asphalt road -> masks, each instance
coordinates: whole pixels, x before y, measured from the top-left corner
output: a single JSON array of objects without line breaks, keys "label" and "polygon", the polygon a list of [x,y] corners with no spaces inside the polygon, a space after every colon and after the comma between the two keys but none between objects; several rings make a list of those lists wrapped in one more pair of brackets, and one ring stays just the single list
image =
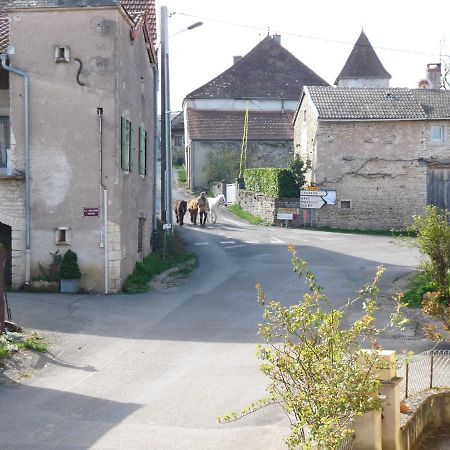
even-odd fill
[{"label": "asphalt road", "polygon": [[[394,281],[408,274],[416,264],[416,253],[410,249],[395,246],[389,237],[340,234],[249,225],[238,220],[227,211],[222,211],[217,224],[203,228],[187,224],[181,231],[191,250],[198,254],[199,266],[184,284],[166,290],[137,295],[79,295],[11,294],[8,298],[17,322],[26,327],[38,330],[49,340],[51,356],[41,357],[42,369],[17,384],[0,386],[0,448],[9,450],[78,449],[193,449],[283,449],[289,421],[277,407],[269,407],[232,424],[220,425],[216,423],[216,416],[242,408],[264,395],[267,379],[259,372],[255,349],[260,340],[256,330],[263,311],[256,301],[255,283],[261,283],[270,297],[289,303],[297,302],[304,290],[304,285],[291,270],[288,243],[295,244],[300,256],[308,261],[334,305],[342,305],[365,282],[369,282],[380,264],[387,268],[380,287],[385,298]],[[417,335],[413,323],[406,331],[385,336],[380,342],[385,348],[423,350],[431,346]],[[383,313],[390,308],[386,299],[383,304]],[[358,316],[356,308],[348,319]]]}]

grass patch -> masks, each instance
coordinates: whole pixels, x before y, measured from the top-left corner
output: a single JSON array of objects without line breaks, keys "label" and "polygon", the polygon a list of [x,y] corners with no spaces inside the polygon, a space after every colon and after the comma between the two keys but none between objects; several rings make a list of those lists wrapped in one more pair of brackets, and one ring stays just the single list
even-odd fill
[{"label": "grass patch", "polygon": [[26,349],[37,352],[46,352],[48,347],[48,343],[44,341],[42,336],[38,335],[37,333],[33,333],[30,335],[26,335],[22,333],[10,332],[4,332],[0,337],[0,360],[10,355],[15,352]]},{"label": "grass patch", "polygon": [[228,210],[229,210],[237,216],[242,219],[245,220],[254,225],[258,225],[266,223],[265,222],[262,218],[255,216],[250,213],[243,210],[239,205],[235,204],[228,206]]},{"label": "grass patch", "polygon": [[424,272],[418,272],[410,279],[406,287],[406,290],[403,297],[401,301],[404,304],[409,307],[413,307],[417,308],[421,307],[423,299],[423,295],[427,292],[434,292],[436,288],[432,282],[427,276]]},{"label": "grass patch", "polygon": [[174,167],[177,173],[179,182],[184,184],[186,181],[187,180],[185,166],[183,165],[175,165]]},{"label": "grass patch", "polygon": [[123,291],[131,294],[147,292],[149,289],[149,283],[155,276],[175,267],[179,268],[178,272],[187,277],[193,269],[192,264],[190,267],[185,263],[197,257],[191,253],[185,250],[185,243],[175,230],[173,235],[167,234],[166,248],[165,255],[163,255],[162,243],[163,235],[161,230],[159,229],[155,238],[157,243],[156,249],[141,262],[136,263],[134,271],[128,278],[124,284]]}]

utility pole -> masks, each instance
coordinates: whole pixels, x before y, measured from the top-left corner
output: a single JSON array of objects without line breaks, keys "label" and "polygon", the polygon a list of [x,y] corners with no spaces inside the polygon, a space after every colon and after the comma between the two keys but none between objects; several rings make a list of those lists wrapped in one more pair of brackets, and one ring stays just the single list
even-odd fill
[{"label": "utility pole", "polygon": [[[168,39],[168,20],[167,7],[163,6],[161,8],[161,18],[160,31],[161,39],[160,43],[161,55],[160,59],[161,65],[161,190],[161,220],[164,226],[167,222],[166,214],[167,210],[166,186],[167,178],[167,117],[166,111],[169,109],[167,103],[167,83],[166,62],[167,52],[166,47]],[[164,235],[166,233],[164,229]]]}]

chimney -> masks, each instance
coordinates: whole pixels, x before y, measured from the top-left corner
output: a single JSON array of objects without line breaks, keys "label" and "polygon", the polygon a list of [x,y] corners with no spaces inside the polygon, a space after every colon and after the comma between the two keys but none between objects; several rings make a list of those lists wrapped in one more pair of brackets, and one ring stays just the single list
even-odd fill
[{"label": "chimney", "polygon": [[272,36],[272,39],[280,45],[281,45],[281,35],[276,34]]},{"label": "chimney", "polygon": [[237,62],[238,61],[243,57],[241,56],[233,56],[233,64],[236,64]]},{"label": "chimney", "polygon": [[426,78],[429,80],[430,84],[430,89],[440,89],[441,85],[441,64],[439,63],[434,63],[432,64],[427,64],[427,74]]}]

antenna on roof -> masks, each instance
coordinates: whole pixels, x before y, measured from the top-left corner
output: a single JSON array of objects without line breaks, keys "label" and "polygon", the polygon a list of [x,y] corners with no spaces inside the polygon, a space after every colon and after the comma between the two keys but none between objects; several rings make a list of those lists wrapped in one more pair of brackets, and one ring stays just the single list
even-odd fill
[{"label": "antenna on roof", "polygon": [[270,28],[268,25],[267,30],[267,36],[271,35],[270,34]]}]

